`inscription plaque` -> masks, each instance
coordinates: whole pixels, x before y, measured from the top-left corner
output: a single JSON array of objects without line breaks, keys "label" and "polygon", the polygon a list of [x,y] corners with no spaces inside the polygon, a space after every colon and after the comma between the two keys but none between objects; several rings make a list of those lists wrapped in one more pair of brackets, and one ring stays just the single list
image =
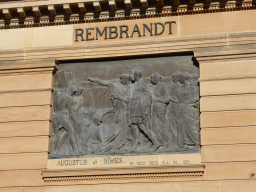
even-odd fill
[{"label": "inscription plaque", "polygon": [[[164,160],[160,160],[158,155],[200,153],[199,138],[200,133],[199,118],[199,100],[198,67],[192,55],[165,56],[127,58],[83,61],[60,63],[58,71],[54,74],[53,118],[52,141],[50,159],[60,159],[73,158],[73,161],[56,161],[57,166],[74,166],[79,163],[79,166],[93,165],[93,158],[96,158],[95,163],[101,161],[105,164],[117,164],[126,163],[130,165],[130,159],[125,161],[123,157],[142,156],[150,156],[155,158],[142,161],[148,165],[163,164]],[[189,164],[189,160],[183,157],[183,164]],[[172,158],[168,163],[175,164],[175,159]],[[137,166],[139,161],[132,160]]]}]

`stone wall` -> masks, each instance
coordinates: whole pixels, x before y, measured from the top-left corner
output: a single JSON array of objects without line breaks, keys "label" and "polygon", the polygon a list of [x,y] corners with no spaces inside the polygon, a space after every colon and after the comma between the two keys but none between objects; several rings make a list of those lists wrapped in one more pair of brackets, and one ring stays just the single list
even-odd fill
[{"label": "stone wall", "polygon": [[[255,177],[255,152],[256,134],[255,105],[256,75],[255,46],[256,38],[255,23],[253,19],[256,11],[250,10],[207,14],[178,16],[177,21],[177,36],[160,38],[123,41],[112,41],[78,45],[74,45],[72,37],[73,25],[46,27],[0,30],[1,45],[0,58],[1,62],[0,71],[0,192],[28,192],[32,191],[47,192],[106,191],[171,191],[175,192],[196,191],[219,192],[254,191],[256,186]],[[44,182],[41,175],[43,169],[47,169],[47,162],[50,145],[50,138],[53,73],[57,67],[54,60],[49,59],[65,60],[138,55],[148,55],[164,53],[183,53],[192,51],[199,62],[200,76],[200,91],[201,99],[200,103],[201,117],[201,162],[205,165],[203,177],[197,178],[150,178],[126,180],[118,179],[98,182],[82,181],[71,181],[48,184]]]}]

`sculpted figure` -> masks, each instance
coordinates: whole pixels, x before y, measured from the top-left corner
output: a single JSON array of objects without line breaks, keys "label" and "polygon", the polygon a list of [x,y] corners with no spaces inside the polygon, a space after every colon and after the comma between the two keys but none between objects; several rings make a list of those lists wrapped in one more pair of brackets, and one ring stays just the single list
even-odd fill
[{"label": "sculpted figure", "polygon": [[68,93],[64,90],[60,91],[57,96],[56,102],[55,115],[54,124],[55,122],[55,132],[57,132],[61,129],[65,129],[65,134],[61,134],[57,141],[55,149],[61,149],[62,145],[63,145],[66,138],[68,138],[69,143],[71,144],[72,148],[77,155],[79,152],[77,141],[77,139],[75,135],[75,131],[73,123],[75,123],[78,127],[80,124],[75,115],[73,110],[74,108],[74,102],[72,96],[77,92],[77,88],[73,85],[70,85],[68,89]]},{"label": "sculpted figure", "polygon": [[177,144],[177,114],[178,102],[177,91],[180,85],[179,78],[180,71],[173,73],[172,77],[172,81],[169,86],[169,98],[170,102],[168,108],[169,125],[170,137],[170,144],[178,145]]},{"label": "sculpted figure", "polygon": [[85,110],[84,109],[83,114],[88,114],[91,119],[90,123],[85,127],[85,131],[83,136],[83,140],[82,147],[85,154],[103,154],[109,151],[113,148],[113,146],[112,142],[116,136],[113,132],[112,135],[108,137],[107,137],[102,134],[102,130],[109,127],[105,127],[108,125],[103,124],[102,121],[102,116],[112,111],[108,110],[110,109],[106,109],[104,110]]},{"label": "sculpted figure", "polygon": [[101,119],[99,115],[95,113],[96,114],[93,114],[91,118],[92,118],[92,123],[89,128],[90,130],[90,137],[88,139],[88,143],[91,144],[95,144],[102,143],[102,137],[101,132],[99,128],[99,127],[101,123]]},{"label": "sculpted figure", "polygon": [[184,72],[179,74],[179,80],[181,84],[178,88],[177,91],[178,104],[177,115],[177,138],[178,146],[182,148],[188,148],[189,145],[194,145],[199,144],[199,135],[197,127],[195,126],[194,117],[194,103],[198,101],[199,99],[196,95],[195,97],[195,92],[194,87],[190,85],[188,81],[190,77],[190,75],[186,72]]},{"label": "sculpted figure", "polygon": [[164,146],[167,147],[169,141],[168,134],[167,125],[165,117],[166,111],[166,107],[169,102],[169,98],[168,97],[167,92],[164,86],[160,81],[161,77],[159,73],[153,73],[151,76],[151,81],[154,86],[153,85],[152,91],[153,95],[152,110],[152,123],[153,121],[152,129],[159,143]]},{"label": "sculpted figure", "polygon": [[74,112],[79,113],[79,110],[80,112],[83,106],[84,101],[84,97],[82,95],[83,89],[81,87],[77,87],[77,90],[74,94],[74,98],[73,96],[74,103],[73,108]]},{"label": "sculpted figure", "polygon": [[129,109],[129,126],[131,127],[133,136],[133,151],[137,151],[138,147],[138,134],[137,129],[139,129],[152,143],[151,151],[152,150],[153,151],[157,150],[160,146],[161,145],[157,140],[154,135],[154,134],[151,129],[151,111],[152,95],[148,85],[142,78],[142,73],[139,69],[134,69],[132,72],[132,81],[134,82],[130,90],[128,105]]},{"label": "sculpted figure", "polygon": [[113,148],[112,151],[114,151],[121,147],[126,143],[128,123],[127,116],[127,100],[129,92],[129,88],[131,80],[131,79],[130,75],[125,73],[120,76],[120,83],[115,83],[107,81],[97,79],[89,78],[90,81],[99,83],[100,84],[108,87],[109,94],[109,98],[111,101],[113,105],[114,111],[114,122],[119,125],[119,132],[115,139],[114,143],[115,143]]}]

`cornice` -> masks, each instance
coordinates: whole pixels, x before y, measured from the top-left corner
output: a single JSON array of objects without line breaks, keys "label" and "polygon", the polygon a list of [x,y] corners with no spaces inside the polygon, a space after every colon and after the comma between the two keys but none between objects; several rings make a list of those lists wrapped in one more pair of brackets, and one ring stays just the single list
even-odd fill
[{"label": "cornice", "polygon": [[[254,1],[224,1],[216,2],[206,1],[203,3],[192,3],[189,1],[185,4],[178,4],[166,5],[159,3],[161,1],[157,0],[154,4],[143,4],[142,1],[148,2],[145,0],[140,0],[137,7],[133,7],[137,0],[131,1],[125,0],[124,6],[119,8],[119,0],[113,0],[105,1],[107,0],[93,1],[89,0],[85,1],[75,0],[64,0],[60,1],[56,5],[56,1],[50,0],[48,1],[37,1],[5,2],[0,4],[0,29],[38,27],[57,25],[63,25],[80,23],[103,22],[107,22],[119,20],[144,19],[149,18],[166,17],[187,15],[196,14],[202,14],[222,12],[248,10],[255,9],[255,5]],[[108,7],[105,9],[101,8],[103,7]]]}]

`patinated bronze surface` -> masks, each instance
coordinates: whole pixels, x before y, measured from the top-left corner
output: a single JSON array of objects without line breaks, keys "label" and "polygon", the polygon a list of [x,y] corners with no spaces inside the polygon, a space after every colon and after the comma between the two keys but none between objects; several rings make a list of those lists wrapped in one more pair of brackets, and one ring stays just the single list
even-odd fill
[{"label": "patinated bronze surface", "polygon": [[82,157],[112,155],[137,155],[150,154],[193,153],[200,151],[199,142],[199,101],[198,68],[193,59],[192,55],[184,55],[180,56],[166,56],[135,58],[128,58],[116,60],[100,60],[81,62],[65,63],[61,63],[58,70],[55,75],[54,86],[53,126],[52,137],[52,145],[50,158],[77,157]]}]

